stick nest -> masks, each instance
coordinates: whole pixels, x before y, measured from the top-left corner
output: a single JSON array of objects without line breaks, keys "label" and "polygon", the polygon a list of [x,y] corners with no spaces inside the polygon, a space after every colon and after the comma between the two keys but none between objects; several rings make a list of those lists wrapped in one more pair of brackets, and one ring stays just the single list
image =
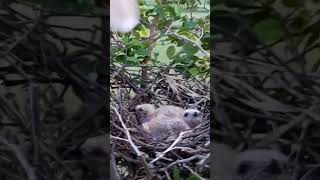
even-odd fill
[{"label": "stick nest", "polygon": [[[142,67],[143,71],[147,72],[148,76],[141,77],[139,70],[134,70],[128,67],[116,68],[114,65],[114,72],[111,76],[111,116],[110,132],[111,136],[110,141],[113,148],[115,160],[120,174],[128,179],[142,179],[146,178],[167,179],[171,179],[173,174],[187,177],[194,176],[200,179],[205,177],[209,177],[210,119],[209,114],[210,110],[209,100],[210,102],[209,94],[210,90],[208,82],[187,78],[180,73],[173,73],[166,67],[152,67],[152,70]],[[177,139],[170,141],[151,140],[147,138],[147,134],[142,128],[139,121],[135,116],[134,109],[137,104],[150,103],[157,106],[169,104],[179,106],[183,108],[197,108],[203,113],[203,120],[201,124],[193,130],[193,133],[186,135],[183,131]],[[124,168],[123,172],[120,171]]]}]

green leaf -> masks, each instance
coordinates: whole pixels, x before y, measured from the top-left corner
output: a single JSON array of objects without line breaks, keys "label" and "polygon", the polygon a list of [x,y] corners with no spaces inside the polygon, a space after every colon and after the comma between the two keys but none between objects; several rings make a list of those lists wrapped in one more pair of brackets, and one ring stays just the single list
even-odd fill
[{"label": "green leaf", "polygon": [[190,69],[189,68],[189,73],[193,76],[195,76],[199,74],[199,72],[198,68],[194,67]]},{"label": "green leaf", "polygon": [[139,48],[136,52],[137,55],[142,55],[143,56],[147,55],[147,49],[143,48]]},{"label": "green leaf", "polygon": [[265,19],[255,24],[254,29],[254,31],[259,39],[264,42],[270,42],[278,40],[284,35],[284,29],[280,22],[278,20],[272,19]]},{"label": "green leaf", "polygon": [[143,26],[138,32],[139,32],[140,37],[145,37],[149,36],[150,32],[150,29],[147,28]]},{"label": "green leaf", "polygon": [[127,57],[127,62],[125,62],[129,65],[134,65],[132,66],[136,65],[135,66],[139,64],[139,60],[135,57]]},{"label": "green leaf", "polygon": [[180,64],[176,64],[176,65],[175,67],[176,71],[180,72],[184,72],[185,70],[185,65]]},{"label": "green leaf", "polygon": [[187,20],[189,21],[184,22],[183,26],[184,28],[193,29],[197,26],[197,23],[195,22],[191,19],[192,20]]},{"label": "green leaf", "polygon": [[174,4],[173,6],[175,14],[177,15],[175,16],[181,16],[182,12],[183,12],[183,8],[178,4]]},{"label": "green leaf", "polygon": [[173,172],[173,179],[176,180],[180,180],[180,173],[179,169],[175,166],[174,165]]},{"label": "green leaf", "polygon": [[195,41],[197,40],[197,37],[192,33],[188,30],[189,31],[181,31],[180,30],[179,35],[183,35],[192,40]]},{"label": "green leaf", "polygon": [[133,62],[138,62],[138,59],[135,57],[127,57],[127,60]]},{"label": "green leaf", "polygon": [[125,36],[122,38],[122,42],[125,44],[127,44],[129,41],[129,37],[127,36]]},{"label": "green leaf", "polygon": [[176,50],[174,46],[169,46],[166,51],[167,56],[169,59],[173,57],[175,54]]},{"label": "green leaf", "polygon": [[199,49],[191,44],[187,44],[183,45],[183,49],[184,51],[185,52],[189,55],[193,55],[198,52]]},{"label": "green leaf", "polygon": [[158,58],[160,54],[161,53],[155,52],[154,54],[155,58]]},{"label": "green leaf", "polygon": [[120,56],[116,56],[116,61],[119,63],[124,63],[126,60],[126,55],[118,55]]},{"label": "green leaf", "polygon": [[142,46],[142,42],[136,39],[134,39],[128,43],[128,46]]}]

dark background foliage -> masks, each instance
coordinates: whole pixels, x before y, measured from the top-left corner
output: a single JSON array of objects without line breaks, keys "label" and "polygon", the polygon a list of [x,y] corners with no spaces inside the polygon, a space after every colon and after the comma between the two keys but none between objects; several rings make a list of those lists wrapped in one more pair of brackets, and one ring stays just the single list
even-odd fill
[{"label": "dark background foliage", "polygon": [[319,1],[309,0],[305,1],[293,0],[266,0],[250,1],[222,0],[215,2],[211,15],[213,22],[211,26],[212,50],[211,73],[212,87],[211,96],[214,106],[211,113],[214,119],[211,131],[213,139],[231,145],[236,149],[242,150],[260,147],[273,147],[288,155],[293,166],[294,178],[298,178],[305,170],[319,163],[320,146],[319,141],[319,105],[320,99],[319,92],[319,66],[320,62],[319,55],[319,28]]},{"label": "dark background foliage", "polygon": [[87,1],[40,1],[1,1],[0,12],[0,126],[0,179],[6,180],[21,179],[72,179],[76,180],[85,179],[97,179],[107,176],[108,162],[104,160],[105,155],[98,159],[93,155],[84,154],[80,149],[81,144],[89,137],[107,133],[107,112],[105,106],[107,100],[106,75],[108,56],[108,27],[106,6],[92,4],[88,7]]}]

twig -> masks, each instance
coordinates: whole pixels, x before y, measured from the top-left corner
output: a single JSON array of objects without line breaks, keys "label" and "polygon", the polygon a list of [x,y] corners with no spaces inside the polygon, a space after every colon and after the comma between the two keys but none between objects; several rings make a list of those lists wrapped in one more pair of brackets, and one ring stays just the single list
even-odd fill
[{"label": "twig", "polygon": [[18,146],[10,143],[5,139],[1,137],[0,138],[0,143],[5,145],[7,146],[13,151],[17,158],[20,163],[24,169],[26,173],[29,180],[37,180],[36,175],[33,168],[29,163],[24,155],[21,151]]},{"label": "twig", "polygon": [[164,171],[168,169],[177,164],[189,162],[195,159],[203,159],[204,156],[202,155],[195,155],[188,158],[179,160],[178,160],[174,162],[173,162],[161,170]]},{"label": "twig", "polygon": [[210,153],[208,153],[202,160],[197,163],[198,165],[203,166],[208,158],[210,157]]},{"label": "twig", "polygon": [[168,180],[172,180],[172,178],[171,178],[169,173],[166,169],[165,173],[167,177]]},{"label": "twig", "polygon": [[[315,105],[301,112],[301,114],[297,117],[293,117],[291,121],[288,123],[279,127],[278,129],[270,133],[262,140],[255,145],[257,147],[262,147],[271,143],[275,141],[279,138],[281,137],[288,131],[294,127],[300,124],[304,121],[305,121],[306,117],[310,116],[314,110],[318,108],[318,105]],[[315,119],[318,117],[314,117]]]},{"label": "twig", "polygon": [[121,115],[119,113],[115,107],[111,106],[111,107],[115,112],[117,114],[118,118],[121,123],[123,128],[124,128],[126,135],[131,146],[134,150],[137,155],[138,156],[140,157],[141,156],[145,153],[141,152],[132,140],[131,137],[129,130],[126,126],[122,119]]},{"label": "twig", "polygon": [[191,130],[187,131],[181,132],[180,133],[178,137],[171,145],[171,146],[168,147],[164,152],[160,153],[161,154],[149,163],[150,164],[152,164],[160,159],[167,153],[174,149],[174,147],[177,143],[183,139],[183,135],[191,131]]},{"label": "twig", "polygon": [[194,175],[198,178],[200,179],[198,180],[206,180],[208,179],[204,178],[194,171],[188,166],[186,165],[182,165],[186,168]]},{"label": "twig", "polygon": [[33,146],[33,153],[34,163],[38,165],[39,163],[40,147],[39,142],[40,130],[40,126],[39,103],[39,86],[36,84],[32,82],[33,83],[30,83],[29,91],[30,97],[30,117],[31,127]]},{"label": "twig", "polygon": [[128,139],[126,139],[114,136],[110,135],[111,140],[112,139],[115,139],[127,142],[129,142]]},{"label": "twig", "polygon": [[186,41],[196,46],[206,57],[210,57],[210,53],[208,52],[204,49],[202,47],[199,43],[196,42],[191,40],[191,39],[185,37],[173,32],[167,34],[168,36],[171,35],[175,36],[179,39],[185,41]]},{"label": "twig", "polygon": [[127,139],[131,146],[134,150],[137,155],[141,160],[143,162],[144,168],[145,168],[147,177],[150,178],[152,177],[152,174],[147,163],[146,162],[145,156],[142,156],[146,154],[145,153],[140,151],[136,145],[133,141],[130,134],[129,129],[128,129],[123,121],[121,116],[115,107],[111,106],[111,108],[115,111],[122,126],[128,139]]}]

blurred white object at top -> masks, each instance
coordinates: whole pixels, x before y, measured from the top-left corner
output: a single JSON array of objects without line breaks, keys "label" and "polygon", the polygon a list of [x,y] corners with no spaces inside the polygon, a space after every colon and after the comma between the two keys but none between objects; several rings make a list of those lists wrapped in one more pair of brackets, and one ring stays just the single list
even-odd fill
[{"label": "blurred white object at top", "polygon": [[110,22],[111,30],[121,32],[128,32],[132,30],[138,23],[139,25],[139,12],[138,5],[136,0],[110,0]]}]

